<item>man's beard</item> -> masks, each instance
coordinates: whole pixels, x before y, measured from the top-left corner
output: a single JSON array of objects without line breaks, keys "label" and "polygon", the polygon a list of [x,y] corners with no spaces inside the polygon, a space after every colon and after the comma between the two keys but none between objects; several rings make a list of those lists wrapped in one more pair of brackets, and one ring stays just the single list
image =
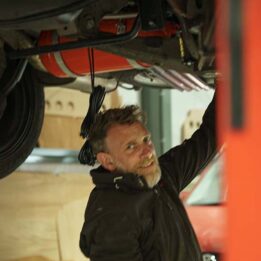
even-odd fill
[{"label": "man's beard", "polygon": [[148,175],[143,176],[146,181],[149,188],[153,188],[156,184],[157,185],[160,180],[161,176],[161,171],[159,167],[158,166],[157,170],[152,173]]},{"label": "man's beard", "polygon": [[[126,170],[119,162],[115,162],[117,169],[116,167],[117,172],[126,173],[131,173],[139,175],[137,176],[142,176],[146,181],[147,184],[149,188],[153,188],[160,180],[161,176],[161,170],[157,160],[156,156],[153,156],[153,159],[146,159],[141,162],[137,167],[133,168],[133,170]],[[144,174],[141,167],[146,165],[148,161],[149,162],[150,161],[153,160],[153,164],[155,164],[153,171],[152,171],[149,173]]]}]

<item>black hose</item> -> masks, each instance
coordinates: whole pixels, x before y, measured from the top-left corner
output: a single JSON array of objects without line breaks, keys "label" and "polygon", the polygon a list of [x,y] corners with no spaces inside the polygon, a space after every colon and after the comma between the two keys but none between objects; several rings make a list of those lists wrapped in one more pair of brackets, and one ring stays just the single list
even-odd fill
[{"label": "black hose", "polygon": [[87,139],[84,144],[80,151],[79,156],[78,154],[78,159],[81,164],[86,164],[92,166],[94,165],[96,161],[96,157],[93,152],[91,145],[88,139]]},{"label": "black hose", "polygon": [[104,100],[106,94],[105,89],[104,87],[100,86],[94,87],[95,85],[95,67],[94,52],[93,48],[89,48],[88,51],[88,57],[90,72],[92,92],[90,96],[89,103],[89,108],[86,116],[83,121],[81,126],[81,130],[80,134],[82,137],[87,139],[84,144],[79,153],[78,158],[81,164],[87,164],[92,166],[95,164],[96,158],[95,154],[93,152],[92,147],[89,141],[88,137],[90,129],[95,119],[96,114],[97,114],[101,107]]},{"label": "black hose", "polygon": [[81,132],[80,134],[82,137],[87,139],[80,151],[78,158],[81,164],[87,164],[93,166],[95,163],[96,158],[92,150],[92,148],[88,138],[89,131],[95,119],[96,114],[97,114],[101,107],[106,93],[105,92],[105,88],[100,86],[96,86],[98,87],[93,88],[93,91],[90,96],[89,107],[88,112],[81,126]]},{"label": "black hose", "polygon": [[94,121],[96,115],[100,109],[104,100],[105,96],[105,88],[100,86],[96,86],[90,96],[89,107],[86,117],[85,117],[81,126],[81,131],[80,135],[84,138],[87,138],[91,125]]}]

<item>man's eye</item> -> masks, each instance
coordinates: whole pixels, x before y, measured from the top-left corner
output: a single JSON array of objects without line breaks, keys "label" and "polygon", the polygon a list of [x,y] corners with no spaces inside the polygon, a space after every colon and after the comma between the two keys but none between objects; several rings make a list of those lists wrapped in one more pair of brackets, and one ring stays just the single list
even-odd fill
[{"label": "man's eye", "polygon": [[151,141],[151,137],[150,136],[146,136],[144,139],[145,144],[146,143],[150,143]]},{"label": "man's eye", "polygon": [[135,145],[133,144],[128,144],[127,146],[127,150],[134,149],[135,147]]}]

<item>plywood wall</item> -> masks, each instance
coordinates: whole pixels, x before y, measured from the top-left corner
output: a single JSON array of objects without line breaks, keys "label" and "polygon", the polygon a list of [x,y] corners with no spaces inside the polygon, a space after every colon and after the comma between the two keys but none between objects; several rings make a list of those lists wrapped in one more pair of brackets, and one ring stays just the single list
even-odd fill
[{"label": "plywood wall", "polygon": [[89,176],[82,174],[68,174],[56,175],[45,173],[15,173],[0,181],[0,261],[81,261],[88,260],[81,253],[78,246],[79,235],[83,220],[84,211],[89,194],[92,188],[92,184]]},{"label": "plywood wall", "polygon": [[[76,90],[73,90],[56,87],[45,88],[45,114],[44,121],[39,141],[39,146],[43,148],[60,148],[80,150],[85,141],[80,136],[80,131],[83,120],[87,113],[89,105],[89,99],[90,95]],[[106,94],[102,107],[102,109],[107,109],[121,106],[121,99],[115,90],[114,92]]]},{"label": "plywood wall", "polygon": [[85,141],[80,137],[80,130],[83,118],[77,118],[64,116],[45,115],[44,120],[43,126],[40,137],[38,143],[41,148],[60,148],[76,150],[80,150]]},{"label": "plywood wall", "polygon": [[191,109],[187,114],[187,116],[182,126],[181,135],[181,140],[189,139],[195,131],[199,128],[201,123],[202,123],[202,118],[204,114],[204,110],[198,109]]}]

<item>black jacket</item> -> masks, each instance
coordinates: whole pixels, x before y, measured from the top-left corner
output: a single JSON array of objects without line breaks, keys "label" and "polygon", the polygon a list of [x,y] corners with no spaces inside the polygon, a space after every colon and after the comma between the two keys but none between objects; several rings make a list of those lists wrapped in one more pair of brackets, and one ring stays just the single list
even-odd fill
[{"label": "black jacket", "polygon": [[83,253],[93,261],[202,261],[199,245],[182,203],[179,198],[179,194],[184,187],[189,184],[192,180],[213,157],[216,151],[215,132],[214,101],[212,101],[205,113],[200,127],[189,140],[163,154],[159,159],[162,172],[162,177],[159,183],[152,189],[148,188],[143,178],[133,174],[109,173],[101,167],[91,171],[93,181],[96,186],[90,196],[85,214],[85,219],[80,238],[80,247]]}]

